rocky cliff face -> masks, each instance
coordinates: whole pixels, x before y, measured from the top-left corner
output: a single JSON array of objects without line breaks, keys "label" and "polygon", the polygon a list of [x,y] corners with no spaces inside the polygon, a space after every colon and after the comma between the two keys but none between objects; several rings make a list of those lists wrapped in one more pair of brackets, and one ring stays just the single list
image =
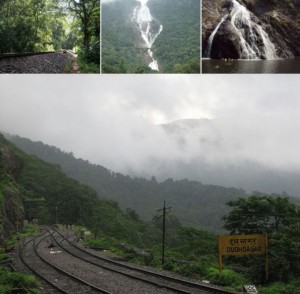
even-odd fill
[{"label": "rocky cliff face", "polygon": [[264,59],[289,58],[300,56],[300,0],[283,0],[279,1],[273,0],[268,1],[264,0],[203,0],[202,6],[203,10],[202,17],[202,39],[203,57],[209,57],[217,59],[221,58]]},{"label": "rocky cliff face", "polygon": [[21,194],[15,180],[19,173],[22,167],[22,161],[14,151],[8,146],[7,146],[4,138],[0,133],[0,244],[10,235],[16,231],[21,229],[24,217],[24,209]]}]

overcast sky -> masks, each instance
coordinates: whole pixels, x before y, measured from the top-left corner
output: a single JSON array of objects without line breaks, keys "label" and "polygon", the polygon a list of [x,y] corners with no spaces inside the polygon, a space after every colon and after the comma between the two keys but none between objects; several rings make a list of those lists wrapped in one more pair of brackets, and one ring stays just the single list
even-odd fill
[{"label": "overcast sky", "polygon": [[[56,146],[66,151],[72,151],[77,156],[102,165],[110,169],[123,172],[133,171],[137,173],[145,171],[145,163],[151,159],[157,162],[183,160],[187,165],[194,157],[203,156],[208,160],[238,162],[245,159],[255,160],[266,165],[284,169],[300,169],[300,108],[299,75],[118,75],[1,75],[0,80],[0,130]],[[201,129],[184,131],[185,147],[178,147],[174,136],[167,137],[162,128],[156,125],[182,119],[194,119],[207,118],[215,122],[213,133],[205,129],[201,135]],[[213,140],[217,136],[218,144]],[[214,142],[207,146],[208,141]],[[199,144],[199,135],[202,139]],[[204,135],[209,139],[205,141]]]}]

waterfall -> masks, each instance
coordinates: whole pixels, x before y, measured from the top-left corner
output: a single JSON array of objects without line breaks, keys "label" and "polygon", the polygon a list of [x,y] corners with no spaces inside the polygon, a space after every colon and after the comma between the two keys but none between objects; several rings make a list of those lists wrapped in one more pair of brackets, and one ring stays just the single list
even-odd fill
[{"label": "waterfall", "polygon": [[213,43],[214,38],[220,27],[224,21],[229,21],[239,39],[241,50],[240,59],[265,59],[272,60],[277,58],[276,49],[274,45],[269,38],[268,34],[266,33],[260,25],[256,23],[252,20],[251,13],[247,8],[243,6],[236,0],[231,0],[231,4],[230,13],[224,16],[218,24],[210,36],[208,40],[208,48],[206,52],[208,57],[211,57],[211,51]]},{"label": "waterfall", "polygon": [[225,21],[228,16],[229,15],[225,15],[222,19],[218,24],[210,36],[208,42],[208,47],[206,51],[206,56],[210,57],[211,55],[211,50],[214,37],[222,23]]},{"label": "waterfall", "polygon": [[152,46],[156,39],[163,29],[163,26],[160,24],[157,30],[154,25],[154,20],[147,5],[148,0],[135,0],[140,3],[139,4],[134,10],[133,15],[133,20],[137,23],[141,36],[144,41],[145,44],[148,49],[147,51],[152,61],[151,62],[148,66],[153,70],[159,71],[158,64],[156,60],[154,59],[152,49],[151,51]]}]

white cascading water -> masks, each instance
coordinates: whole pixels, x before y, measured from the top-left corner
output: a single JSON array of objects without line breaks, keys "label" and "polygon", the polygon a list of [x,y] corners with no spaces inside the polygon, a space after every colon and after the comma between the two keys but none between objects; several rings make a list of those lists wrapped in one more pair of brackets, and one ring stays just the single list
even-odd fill
[{"label": "white cascading water", "polygon": [[153,28],[153,18],[147,5],[148,0],[135,0],[140,3],[134,10],[133,15],[133,19],[137,24],[141,34],[142,39],[143,39],[148,49],[148,53],[152,61],[149,65],[149,67],[153,70],[159,71],[157,60],[154,59],[152,49],[151,51],[152,46],[156,39],[163,29],[163,25],[159,25],[159,27],[157,31]]},{"label": "white cascading water", "polygon": [[[229,20],[231,24],[235,30],[240,40],[241,50],[241,59],[261,59],[263,55],[263,57],[268,60],[272,60],[277,58],[276,49],[274,45],[269,38],[268,34],[264,31],[262,27],[251,20],[251,14],[249,10],[245,7],[240,4],[237,0],[231,0],[232,4],[231,8],[230,13],[224,16],[212,33],[209,38],[208,43],[207,56],[211,58],[211,50],[214,38],[219,28],[224,21]],[[263,45],[260,50],[257,44],[261,41]]]},{"label": "white cascading water", "polygon": [[209,58],[211,55],[211,50],[214,37],[222,23],[227,19],[228,15],[225,15],[216,27],[210,36],[208,42],[208,47],[206,51],[208,53],[206,54]]}]

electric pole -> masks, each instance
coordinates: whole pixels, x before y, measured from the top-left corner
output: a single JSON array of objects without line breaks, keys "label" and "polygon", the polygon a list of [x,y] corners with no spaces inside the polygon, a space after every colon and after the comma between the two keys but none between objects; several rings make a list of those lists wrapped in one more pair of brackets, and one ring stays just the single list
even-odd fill
[{"label": "electric pole", "polygon": [[165,227],[166,223],[165,225],[166,210],[168,210],[172,208],[170,207],[166,208],[165,201],[164,199],[164,204],[163,209],[157,211],[163,211],[163,225],[162,232],[163,230],[162,239],[162,256],[161,261],[162,265],[164,265],[165,257],[165,231],[166,231]]},{"label": "electric pole", "polygon": [[95,239],[97,239],[98,231],[98,227],[100,218],[98,215],[96,226],[95,235]]},{"label": "electric pole", "polygon": [[57,213],[58,207],[56,205],[55,210],[55,222],[57,225]]}]

